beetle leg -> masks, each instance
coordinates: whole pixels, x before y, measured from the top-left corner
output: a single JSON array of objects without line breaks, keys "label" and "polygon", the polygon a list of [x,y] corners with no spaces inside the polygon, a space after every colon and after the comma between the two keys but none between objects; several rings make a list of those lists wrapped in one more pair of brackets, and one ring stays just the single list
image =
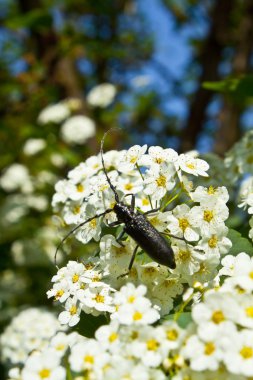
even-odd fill
[{"label": "beetle leg", "polygon": [[119,225],[123,223],[119,222],[120,221],[114,221],[116,222],[107,223],[107,226],[110,227],[114,227]]},{"label": "beetle leg", "polygon": [[119,234],[116,238],[117,243],[119,243],[123,248],[124,246],[124,245],[121,241],[122,238],[126,231],[125,232],[125,227]]},{"label": "beetle leg", "polygon": [[128,267],[128,271],[125,273],[117,277],[117,279],[122,278],[128,275],[130,272],[132,268],[136,255],[139,245],[138,244],[135,248],[133,253]]},{"label": "beetle leg", "polygon": [[71,236],[74,232],[87,223],[92,221],[92,220],[100,217],[105,215],[110,212],[114,210],[112,209],[107,209],[102,213],[95,215],[94,216],[89,218],[85,221],[81,223],[75,227],[68,233],[67,234],[61,241],[59,245],[57,246],[54,257],[55,266],[57,267],[57,261],[56,263],[57,254],[59,250],[62,245],[66,240],[69,236]]},{"label": "beetle leg", "polygon": [[161,208],[157,208],[155,209],[149,210],[144,213],[143,215],[146,215],[154,213],[159,211],[160,209]]}]

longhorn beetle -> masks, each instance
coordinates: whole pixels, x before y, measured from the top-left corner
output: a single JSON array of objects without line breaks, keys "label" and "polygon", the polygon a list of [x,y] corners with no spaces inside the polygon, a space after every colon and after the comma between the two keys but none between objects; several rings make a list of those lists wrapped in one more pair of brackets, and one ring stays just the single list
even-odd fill
[{"label": "longhorn beetle", "polygon": [[106,210],[102,213],[95,215],[92,217],[81,223],[69,232],[62,240],[55,252],[55,265],[56,263],[56,256],[59,249],[65,240],[79,228],[96,218],[103,216],[113,211],[117,215],[117,220],[109,225],[112,226],[116,226],[124,223],[124,227],[117,240],[118,242],[126,232],[137,244],[135,248],[128,267],[128,272],[122,275],[123,276],[127,275],[131,269],[139,246],[155,261],[172,269],[175,269],[176,265],[173,251],[170,244],[166,238],[161,235],[158,231],[149,221],[146,216],[148,214],[152,212],[158,211],[158,209],[147,211],[145,214],[135,210],[135,198],[133,194],[126,194],[132,196],[131,202],[130,206],[121,201],[117,192],[111,181],[105,168],[103,153],[103,147],[106,135],[112,130],[110,128],[104,135],[101,141],[100,151],[101,155],[102,167],[110,188],[114,194],[115,199],[115,203],[114,207]]}]

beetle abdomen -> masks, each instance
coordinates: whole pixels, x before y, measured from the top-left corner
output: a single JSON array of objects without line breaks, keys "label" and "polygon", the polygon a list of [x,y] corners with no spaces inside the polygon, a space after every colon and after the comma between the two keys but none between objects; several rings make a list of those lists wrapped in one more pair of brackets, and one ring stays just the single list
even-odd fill
[{"label": "beetle abdomen", "polygon": [[131,221],[125,224],[125,230],[136,242],[152,259],[160,264],[167,266],[173,270],[176,266],[174,257],[174,253],[168,242],[153,226],[146,218],[143,214],[136,214]]}]

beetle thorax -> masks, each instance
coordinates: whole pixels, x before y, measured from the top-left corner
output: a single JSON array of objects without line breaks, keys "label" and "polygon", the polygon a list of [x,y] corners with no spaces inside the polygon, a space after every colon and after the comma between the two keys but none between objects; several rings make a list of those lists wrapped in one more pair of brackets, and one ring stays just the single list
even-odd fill
[{"label": "beetle thorax", "polygon": [[118,203],[116,203],[114,207],[114,211],[116,214],[119,222],[127,223],[129,221],[131,221],[133,216],[131,211],[129,207],[129,206],[126,205],[120,202]]}]

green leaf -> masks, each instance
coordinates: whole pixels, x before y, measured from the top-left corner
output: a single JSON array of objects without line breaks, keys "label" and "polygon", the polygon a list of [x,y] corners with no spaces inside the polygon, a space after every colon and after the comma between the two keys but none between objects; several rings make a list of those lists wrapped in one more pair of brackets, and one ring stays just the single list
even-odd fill
[{"label": "green leaf", "polygon": [[[181,328],[186,328],[188,324],[192,321],[191,312],[182,312],[176,321]],[[168,320],[174,320],[175,314],[171,314],[164,319]]]},{"label": "green leaf", "polygon": [[5,26],[10,28],[13,29],[26,28],[30,28],[34,30],[41,30],[41,29],[50,27],[52,24],[52,18],[48,11],[47,10],[39,9],[35,9],[25,14],[16,16],[11,18],[6,21]]},{"label": "green leaf", "polygon": [[242,236],[238,231],[231,229],[229,229],[229,232],[227,237],[232,241],[232,246],[229,252],[230,255],[236,255],[241,252],[244,252],[250,255],[251,256],[253,256],[253,246],[252,244],[247,238],[243,237]]},{"label": "green leaf", "polygon": [[251,103],[253,102],[253,75],[246,75],[238,77],[229,77],[221,81],[215,82],[204,82],[202,85],[204,88],[210,90],[227,94],[234,102],[238,104]]},{"label": "green leaf", "polygon": [[82,313],[81,319],[78,325],[78,330],[79,334],[84,335],[84,336],[89,338],[93,338],[96,331],[99,327],[103,325],[108,324],[108,322],[105,316],[101,315],[97,317],[87,314]]}]

